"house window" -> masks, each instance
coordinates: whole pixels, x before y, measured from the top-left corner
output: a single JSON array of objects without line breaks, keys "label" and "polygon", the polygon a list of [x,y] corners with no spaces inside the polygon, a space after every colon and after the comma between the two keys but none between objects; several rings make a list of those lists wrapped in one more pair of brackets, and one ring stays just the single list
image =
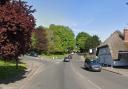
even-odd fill
[{"label": "house window", "polygon": [[128,59],[128,53],[119,53],[118,56],[119,59]]}]

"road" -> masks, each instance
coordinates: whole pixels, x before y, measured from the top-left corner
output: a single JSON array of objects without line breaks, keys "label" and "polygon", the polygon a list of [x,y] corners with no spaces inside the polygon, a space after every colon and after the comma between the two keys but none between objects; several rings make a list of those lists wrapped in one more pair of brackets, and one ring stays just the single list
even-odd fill
[{"label": "road", "polygon": [[45,67],[46,68],[41,68],[38,74],[34,77],[25,85],[24,89],[128,89],[128,78],[118,74],[113,73],[103,70],[101,71],[103,72],[94,72],[88,71],[84,69],[83,68],[83,61],[81,61],[79,56],[75,54],[71,62],[67,62],[65,63],[61,60],[51,61],[45,63],[47,63]]}]

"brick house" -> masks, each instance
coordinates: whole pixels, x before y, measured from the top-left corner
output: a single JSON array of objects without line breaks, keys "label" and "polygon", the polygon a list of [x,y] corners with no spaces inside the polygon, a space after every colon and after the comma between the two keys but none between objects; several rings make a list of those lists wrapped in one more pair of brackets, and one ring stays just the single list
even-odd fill
[{"label": "brick house", "polygon": [[107,39],[99,46],[98,46],[96,54],[99,58],[99,62],[102,64],[112,66],[128,66],[128,29],[124,29],[124,33],[119,32],[121,31],[116,31],[112,34],[111,35],[108,39]]}]

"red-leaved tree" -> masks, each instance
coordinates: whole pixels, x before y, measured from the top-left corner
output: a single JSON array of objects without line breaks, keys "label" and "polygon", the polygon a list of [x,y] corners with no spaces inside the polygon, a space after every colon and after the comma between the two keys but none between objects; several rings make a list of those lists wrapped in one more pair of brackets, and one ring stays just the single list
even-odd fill
[{"label": "red-leaved tree", "polygon": [[[18,56],[23,55],[28,51],[30,45],[31,33],[33,29],[34,31],[35,25],[35,20],[33,15],[31,14],[35,12],[35,10],[32,10],[32,6],[27,5],[27,2],[26,2],[19,0],[0,0],[0,56],[5,59],[16,59],[16,64],[18,61]],[[17,65],[18,67],[18,64]]]},{"label": "red-leaved tree", "polygon": [[44,27],[40,26],[38,28],[37,27],[35,31],[36,43],[35,48],[39,53],[42,52],[46,52],[48,49],[47,45],[48,47],[48,42],[46,30]]}]

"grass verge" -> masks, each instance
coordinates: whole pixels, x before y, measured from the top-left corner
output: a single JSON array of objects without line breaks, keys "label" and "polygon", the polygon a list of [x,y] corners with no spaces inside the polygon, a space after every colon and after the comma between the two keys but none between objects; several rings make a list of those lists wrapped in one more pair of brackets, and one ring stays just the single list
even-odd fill
[{"label": "grass verge", "polygon": [[51,54],[47,55],[42,55],[44,58],[49,59],[63,59],[67,54],[60,55],[56,54]]},{"label": "grass verge", "polygon": [[0,80],[6,80],[17,77],[19,75],[24,72],[25,72],[26,68],[26,64],[22,63],[19,63],[19,66],[17,70],[16,68],[16,64],[13,62],[5,62],[0,60]]}]

